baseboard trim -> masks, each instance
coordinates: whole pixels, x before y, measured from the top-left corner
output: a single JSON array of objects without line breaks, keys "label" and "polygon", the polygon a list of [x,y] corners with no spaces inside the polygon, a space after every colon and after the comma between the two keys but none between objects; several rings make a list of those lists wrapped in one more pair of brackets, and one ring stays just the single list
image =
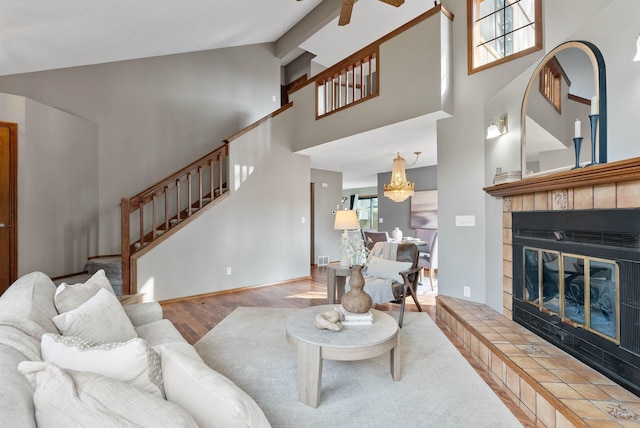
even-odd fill
[{"label": "baseboard trim", "polygon": [[241,287],[230,289],[222,290],[190,296],[183,297],[158,301],[159,304],[167,304],[192,300],[199,299],[242,291],[260,288],[269,286],[280,285],[294,282],[298,281],[309,280],[313,279],[311,275],[307,276],[301,277],[282,281],[264,284],[249,286]]}]

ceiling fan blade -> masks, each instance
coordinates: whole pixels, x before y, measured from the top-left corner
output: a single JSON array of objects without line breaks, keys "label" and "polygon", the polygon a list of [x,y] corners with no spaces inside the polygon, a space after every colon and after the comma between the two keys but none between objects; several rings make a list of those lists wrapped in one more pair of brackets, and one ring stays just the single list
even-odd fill
[{"label": "ceiling fan blade", "polygon": [[404,0],[379,0],[383,2],[391,5],[397,7],[401,6],[404,2]]},{"label": "ceiling fan blade", "polygon": [[343,0],[343,2],[338,23],[339,26],[343,26],[348,24],[350,21],[351,16],[354,3],[354,0]]}]

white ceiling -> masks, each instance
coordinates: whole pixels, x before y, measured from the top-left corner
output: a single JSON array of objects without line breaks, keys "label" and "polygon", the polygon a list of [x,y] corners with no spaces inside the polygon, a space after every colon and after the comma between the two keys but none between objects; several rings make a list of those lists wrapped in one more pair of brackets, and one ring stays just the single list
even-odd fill
[{"label": "white ceiling", "polygon": [[275,41],[319,4],[321,0],[192,0],[186,1],[164,0],[120,0],[98,1],[74,0],[2,0],[0,18],[0,75],[109,62]]},{"label": "white ceiling", "polygon": [[369,0],[355,2],[350,23],[342,28],[337,25],[337,18],[319,30],[309,39],[301,43],[300,47],[309,52],[316,54],[314,61],[323,66],[328,67],[342,60],[360,48],[364,47],[401,26],[413,18],[420,15],[433,7],[433,0],[406,0],[402,6],[397,8],[379,1]]},{"label": "white ceiling", "polygon": [[[0,76],[172,54],[277,41],[320,4],[322,0],[191,0],[184,2],[161,0],[115,0],[96,2],[81,0],[1,0],[0,29]],[[416,166],[435,165],[435,122],[422,118],[383,128],[308,150],[313,168],[343,172],[343,186],[347,188],[376,186],[376,173],[390,171],[395,152],[400,151],[410,164],[416,151],[423,152]],[[326,68],[433,7],[433,0],[406,0],[404,5],[398,8],[373,0],[357,1],[354,6],[351,24],[340,28],[336,22],[341,0],[325,0],[324,6],[331,6],[333,19],[321,28],[308,29],[305,38],[296,46],[316,55],[315,61]]]},{"label": "white ceiling", "polygon": [[[437,164],[436,139],[436,123],[433,117],[423,116],[417,118],[345,138],[304,150],[299,152],[310,156],[312,168],[343,172],[343,185],[345,189],[377,186],[377,173],[391,172],[393,160],[397,154],[404,158],[408,169],[433,165]],[[421,152],[416,161],[415,152]]]}]

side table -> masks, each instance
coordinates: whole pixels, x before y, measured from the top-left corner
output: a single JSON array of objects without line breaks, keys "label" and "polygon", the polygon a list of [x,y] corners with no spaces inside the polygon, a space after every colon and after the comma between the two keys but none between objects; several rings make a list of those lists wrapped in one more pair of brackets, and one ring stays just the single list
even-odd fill
[{"label": "side table", "polygon": [[336,294],[339,301],[345,291],[345,283],[346,277],[350,275],[352,269],[348,266],[343,266],[338,263],[340,262],[332,262],[327,265],[327,299],[329,304],[334,304],[336,301]]}]

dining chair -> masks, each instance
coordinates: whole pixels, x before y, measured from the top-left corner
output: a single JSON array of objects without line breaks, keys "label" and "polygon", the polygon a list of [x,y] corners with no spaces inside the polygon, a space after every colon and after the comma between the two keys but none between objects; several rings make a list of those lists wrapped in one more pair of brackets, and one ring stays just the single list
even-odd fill
[{"label": "dining chair", "polygon": [[435,277],[435,272],[438,266],[438,250],[437,246],[438,236],[437,229],[416,229],[416,237],[427,243],[419,246],[420,255],[419,257],[418,264],[421,268],[420,278],[420,282],[424,282],[424,273],[425,269],[429,271],[430,287],[432,291],[434,291]]},{"label": "dining chair", "polygon": [[380,232],[376,230],[363,230],[362,232],[365,245],[370,251],[376,243],[379,242],[389,242],[389,234],[385,231]]}]

